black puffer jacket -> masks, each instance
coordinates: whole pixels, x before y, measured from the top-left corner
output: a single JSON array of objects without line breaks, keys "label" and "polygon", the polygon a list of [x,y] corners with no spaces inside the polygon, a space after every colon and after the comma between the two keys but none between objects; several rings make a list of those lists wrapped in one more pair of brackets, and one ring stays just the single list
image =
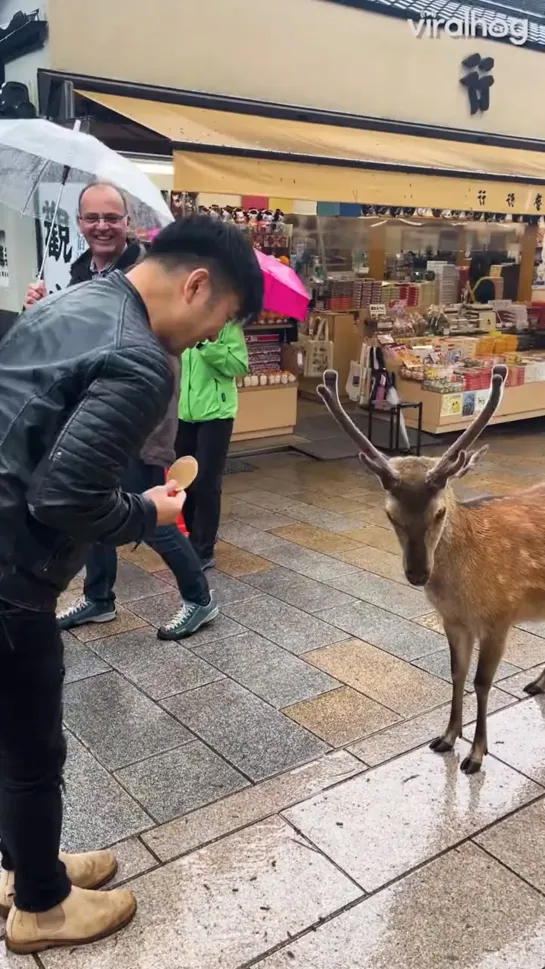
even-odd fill
[{"label": "black puffer jacket", "polygon": [[154,504],[141,497],[120,492],[119,483],[130,460],[137,457],[146,437],[163,417],[174,392],[170,357],[151,331],[145,306],[136,290],[120,271],[111,276],[68,289],[42,301],[20,316],[0,346],[0,599],[37,609],[51,609],[57,597],[83,565],[88,543],[99,541],[118,545],[147,538],[157,525]]}]

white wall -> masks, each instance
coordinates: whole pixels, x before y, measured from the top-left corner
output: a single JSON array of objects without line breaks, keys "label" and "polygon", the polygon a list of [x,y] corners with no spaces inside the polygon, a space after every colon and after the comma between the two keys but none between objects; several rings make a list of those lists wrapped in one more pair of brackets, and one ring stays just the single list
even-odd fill
[{"label": "white wall", "polygon": [[37,271],[36,240],[34,220],[22,217],[4,205],[0,203],[0,229],[5,232],[5,239],[8,256],[9,287],[0,286],[0,311],[20,312],[28,284],[35,278]]},{"label": "white wall", "polygon": [[[156,0],[152,12],[148,0],[48,0],[51,68],[85,74],[305,106],[388,119],[545,139],[545,116],[542,91],[545,74],[545,53],[486,40],[416,38],[406,21],[318,0]],[[462,59],[476,52],[495,59],[491,110],[471,118],[465,89],[460,84]]]}]

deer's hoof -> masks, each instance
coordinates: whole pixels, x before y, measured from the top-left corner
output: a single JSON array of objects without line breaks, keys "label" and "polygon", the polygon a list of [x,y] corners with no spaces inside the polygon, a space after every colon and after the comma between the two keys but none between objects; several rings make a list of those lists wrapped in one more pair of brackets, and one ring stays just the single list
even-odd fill
[{"label": "deer's hoof", "polygon": [[460,766],[460,770],[468,776],[479,772],[481,768],[482,764],[480,761],[475,760],[470,757],[466,757],[462,762]]},{"label": "deer's hoof", "polygon": [[442,737],[436,737],[430,744],[430,749],[438,753],[444,753],[452,751],[454,746],[451,742]]},{"label": "deer's hoof", "polygon": [[537,681],[533,681],[528,684],[523,688],[524,692],[531,696],[542,695],[544,692],[543,686],[542,688]]}]

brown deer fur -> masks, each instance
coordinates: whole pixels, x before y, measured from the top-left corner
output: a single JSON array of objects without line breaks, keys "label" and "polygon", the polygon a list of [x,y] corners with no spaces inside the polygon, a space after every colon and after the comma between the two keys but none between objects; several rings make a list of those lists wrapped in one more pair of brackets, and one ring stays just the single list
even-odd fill
[{"label": "brown deer fur", "polygon": [[[487,448],[469,454],[464,448],[476,440],[499,404],[506,368],[496,367],[491,393],[483,412],[439,460],[422,457],[395,458],[388,461],[351,421],[339,402],[336,372],[327,370],[318,392],[333,416],[362,449],[360,460],[378,476],[385,490],[385,509],[400,542],[405,573],[411,585],[424,586],[426,594],[441,616],[450,647],[453,688],[451,716],[444,734],[432,741],[431,748],[441,753],[452,749],[462,730],[464,688],[474,646],[478,643],[479,657],[475,680],[478,710],[476,729],[470,753],[460,767],[466,773],[478,772],[487,749],[486,723],[488,695],[512,624],[545,618],[545,483],[504,497],[487,498],[464,503],[456,500],[448,480],[466,474]],[[530,693],[545,693],[545,671],[525,689]]]}]

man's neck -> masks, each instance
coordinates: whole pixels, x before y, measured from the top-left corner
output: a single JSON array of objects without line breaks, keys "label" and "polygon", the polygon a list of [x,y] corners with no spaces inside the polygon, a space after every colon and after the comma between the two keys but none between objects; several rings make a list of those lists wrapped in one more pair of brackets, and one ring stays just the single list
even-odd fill
[{"label": "man's neck", "polygon": [[96,254],[92,253],[91,260],[92,263],[98,272],[102,272],[106,268],[110,266],[118,260],[127,247],[128,243],[125,243],[123,247],[118,251],[112,254],[107,255],[103,254]]}]

